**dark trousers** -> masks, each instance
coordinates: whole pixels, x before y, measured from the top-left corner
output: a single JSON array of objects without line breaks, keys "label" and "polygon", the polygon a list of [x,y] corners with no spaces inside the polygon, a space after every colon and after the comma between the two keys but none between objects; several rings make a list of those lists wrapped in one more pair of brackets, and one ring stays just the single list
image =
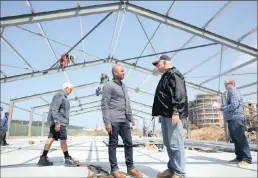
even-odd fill
[{"label": "dark trousers", "polygon": [[2,130],[0,134],[1,140],[0,144],[2,144],[3,141],[3,144],[7,144],[6,139],[6,131],[4,131]]},{"label": "dark trousers", "polygon": [[235,146],[235,150],[236,158],[237,159],[240,161],[246,161],[247,163],[251,163],[252,161],[251,153],[250,150],[248,142],[246,136],[245,137],[244,121],[240,120],[230,120],[226,122],[228,122],[228,126],[230,134]]},{"label": "dark trousers", "polygon": [[120,135],[123,140],[125,152],[125,158],[127,167],[127,171],[128,170],[134,169],[133,160],[133,146],[131,132],[129,121],[125,122],[115,122],[111,124],[112,126],[112,133],[109,134],[109,144],[108,148],[109,156],[109,160],[111,167],[111,172],[118,170],[117,160],[116,155],[116,149],[118,145],[118,135]]}]

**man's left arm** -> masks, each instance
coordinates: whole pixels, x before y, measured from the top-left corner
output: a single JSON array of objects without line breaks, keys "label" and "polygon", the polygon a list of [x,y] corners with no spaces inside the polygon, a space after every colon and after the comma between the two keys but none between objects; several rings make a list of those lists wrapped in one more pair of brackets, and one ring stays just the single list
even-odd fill
[{"label": "man's left arm", "polygon": [[229,94],[230,103],[231,104],[222,106],[221,110],[226,112],[228,111],[232,111],[234,110],[239,106],[240,102],[240,95],[235,91],[237,90],[231,90],[230,92],[229,90],[228,96]]},{"label": "man's left arm", "polygon": [[128,94],[128,90],[127,87],[125,87],[127,99],[126,97],[127,104],[126,107],[127,107],[126,112],[127,118],[134,126],[134,121],[132,111],[131,106],[130,102],[131,104],[130,99],[130,98]]}]

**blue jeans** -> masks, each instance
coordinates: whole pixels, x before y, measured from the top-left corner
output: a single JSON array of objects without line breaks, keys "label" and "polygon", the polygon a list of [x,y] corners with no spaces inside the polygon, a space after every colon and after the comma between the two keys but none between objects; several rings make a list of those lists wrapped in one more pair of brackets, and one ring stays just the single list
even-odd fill
[{"label": "blue jeans", "polygon": [[172,126],[172,122],[171,118],[165,117],[160,116],[162,130],[163,138],[164,145],[166,146],[168,157],[169,155],[169,161],[167,164],[167,166],[171,173],[173,173],[183,178],[185,177],[185,152],[184,145],[183,130],[183,126],[181,120],[176,124]]},{"label": "blue jeans", "polygon": [[235,149],[236,159],[240,161],[246,161],[247,163],[251,163],[252,161],[252,159],[248,142],[245,135],[244,122],[243,120],[236,120],[232,119],[227,121],[230,134],[235,146]]},{"label": "blue jeans", "polygon": [[127,169],[128,170],[134,169],[133,158],[133,146],[131,132],[129,120],[125,122],[114,122],[110,125],[112,125],[112,133],[109,134],[109,143],[108,148],[109,156],[109,160],[111,167],[111,172],[118,170],[117,160],[116,155],[116,149],[118,145],[118,135],[120,135],[123,140],[125,152],[125,157],[126,161]]}]

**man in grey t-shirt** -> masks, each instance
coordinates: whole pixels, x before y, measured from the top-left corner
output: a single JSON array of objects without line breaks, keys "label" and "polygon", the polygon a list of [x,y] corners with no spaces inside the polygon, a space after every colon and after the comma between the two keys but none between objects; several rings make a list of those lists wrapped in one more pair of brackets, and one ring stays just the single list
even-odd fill
[{"label": "man in grey t-shirt", "polygon": [[108,148],[109,156],[109,160],[111,167],[111,175],[116,178],[125,178],[125,176],[120,173],[118,169],[116,154],[116,150],[118,143],[118,134],[122,137],[124,143],[126,164],[127,166],[127,173],[134,177],[142,177],[142,174],[134,168],[133,159],[133,146],[130,126],[130,122],[135,125],[133,118],[131,109],[130,102],[126,86],[122,81],[124,78],[124,71],[123,67],[119,65],[115,65],[112,69],[113,79],[114,80],[107,82],[103,88],[103,92],[101,104],[103,119],[104,123],[109,134],[109,144]]}]

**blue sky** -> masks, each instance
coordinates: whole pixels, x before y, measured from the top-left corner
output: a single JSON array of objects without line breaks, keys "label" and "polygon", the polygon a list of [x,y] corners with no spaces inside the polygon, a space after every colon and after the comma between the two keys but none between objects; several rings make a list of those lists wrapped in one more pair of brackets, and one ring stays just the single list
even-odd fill
[{"label": "blue sky", "polygon": [[[235,40],[253,28],[257,26],[257,2],[245,2],[235,1],[208,26],[207,30]],[[3,35],[31,65],[34,69],[41,70],[49,67],[56,61],[43,38],[20,29],[16,27],[9,27],[4,30]],[[1,85],[1,100],[8,103],[10,99],[55,90],[61,88],[63,83],[67,81],[63,72],[42,77],[38,77],[9,83],[5,83]],[[126,12],[122,29],[114,56],[115,58],[120,59],[139,56],[148,41],[135,15],[131,13]],[[176,1],[171,11],[170,16],[196,26],[201,27],[227,2],[220,1],[186,1],[180,2]],[[81,39],[80,22],[80,17],[44,22],[41,23],[48,37],[66,44],[72,46]],[[95,55],[103,58],[108,56],[117,13],[113,13],[109,18],[84,40],[85,51],[89,52]],[[180,48],[193,34],[188,33],[162,24],[152,41],[152,43],[157,53]],[[173,59],[173,65],[177,67],[183,73],[187,71],[220,50],[221,45],[214,46],[186,51],[178,53]],[[98,82],[101,72],[107,73],[111,77],[110,70],[112,66],[109,64],[104,64],[77,70],[69,71],[67,73],[70,80],[75,86],[87,83]],[[48,11],[53,10],[76,7],[76,1],[31,1],[32,6],[36,12]],[[228,49],[223,54],[222,71],[225,71],[248,60],[253,58],[233,49]],[[24,1],[1,1],[1,16],[10,16],[30,13],[28,6]],[[97,124],[102,126],[102,116],[100,111],[70,118],[71,124],[81,126],[88,128],[94,128]],[[188,76],[198,76],[217,75],[219,72],[219,64],[220,56],[218,56],[187,75]],[[1,64],[24,67],[28,67],[5,45],[1,40]],[[132,3],[160,13],[165,14],[172,2],[168,1],[160,2],[151,1],[139,2],[133,1]],[[82,17],[83,25],[83,34],[85,34],[107,14],[96,14]],[[138,86],[147,75],[132,69],[125,80],[126,85],[133,88]],[[141,90],[154,94],[159,77],[150,77],[150,79],[140,86]],[[139,17],[150,39],[158,23],[143,17]],[[257,81],[257,75],[245,75],[241,76],[230,76],[235,79],[238,86]],[[131,99],[151,106],[154,98],[142,95],[130,92]],[[34,106],[45,104],[47,103],[40,99],[35,99],[18,103],[15,105],[28,109]],[[76,58],[76,62],[79,62],[96,60],[96,58],[77,51],[71,51]],[[25,73],[28,70],[17,69],[1,66],[1,70],[9,76]],[[29,113],[14,108],[13,119],[25,120],[29,120]],[[243,39],[242,43],[252,46],[257,48],[257,32]],[[54,42],[50,42],[58,58],[64,52],[70,49]],[[138,65],[152,69],[151,61],[155,60],[155,57],[150,57],[139,60]],[[255,63],[232,73],[257,72],[257,63]],[[95,87],[75,91],[76,96],[82,96],[95,93]],[[210,43],[211,41],[197,37],[186,47]],[[21,26],[39,34],[40,30],[36,24],[29,24]],[[193,100],[196,94],[201,92],[187,87],[189,100]],[[217,90],[219,80],[217,79],[203,85]],[[80,6],[109,3],[100,1],[86,2],[82,1]],[[254,86],[241,90],[242,94],[257,91],[257,86]],[[198,84],[208,78],[187,78],[188,81]],[[257,94],[245,97],[245,100],[251,100],[257,103]],[[132,103],[133,108],[140,109],[147,112],[151,112],[151,110]],[[153,53],[153,49],[149,46],[144,53],[144,55]],[[221,79],[221,91],[224,91],[223,81],[229,76],[223,76]],[[80,101],[83,103],[95,100],[100,98],[95,98]],[[48,108],[35,111],[41,113],[46,112]],[[34,115],[34,120],[41,120],[40,116]],[[51,102],[52,95],[44,98]],[[78,103],[72,101],[71,105],[77,105]],[[8,108],[5,104],[4,107],[4,113]],[[82,49],[82,43],[76,47]],[[121,21],[121,12],[120,14],[119,25]],[[126,74],[130,71],[125,68]],[[132,59],[131,63],[136,61]],[[70,98],[74,97],[73,93]]]}]

